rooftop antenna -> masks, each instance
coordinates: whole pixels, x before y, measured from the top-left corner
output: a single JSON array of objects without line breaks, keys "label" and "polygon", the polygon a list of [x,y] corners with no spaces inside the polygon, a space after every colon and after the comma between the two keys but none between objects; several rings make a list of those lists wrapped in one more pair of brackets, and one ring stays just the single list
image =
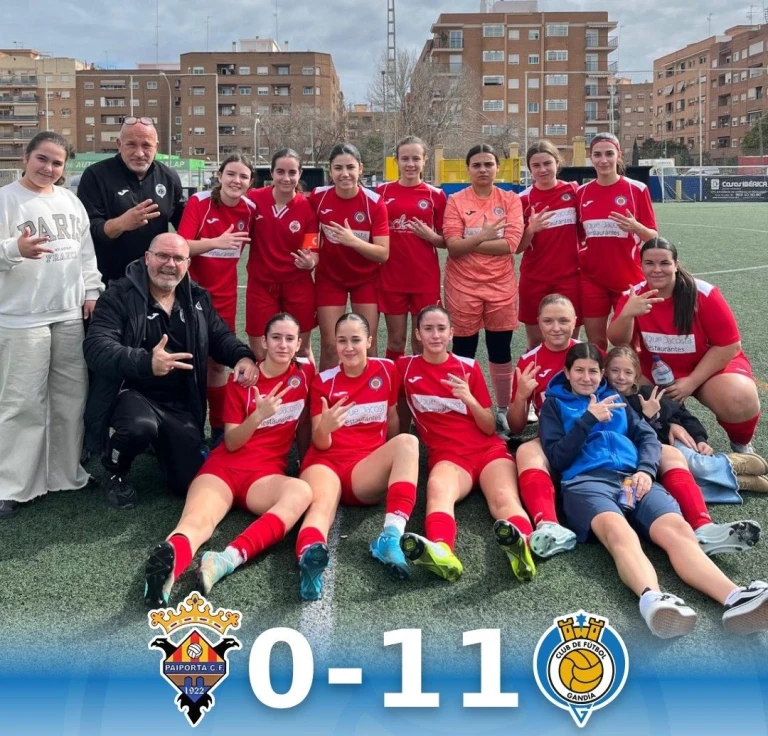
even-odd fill
[{"label": "rooftop antenna", "polygon": [[753,25],[753,19],[754,13],[753,9],[757,7],[756,5],[752,4],[749,6],[749,10],[746,16],[751,26],[752,23]]}]

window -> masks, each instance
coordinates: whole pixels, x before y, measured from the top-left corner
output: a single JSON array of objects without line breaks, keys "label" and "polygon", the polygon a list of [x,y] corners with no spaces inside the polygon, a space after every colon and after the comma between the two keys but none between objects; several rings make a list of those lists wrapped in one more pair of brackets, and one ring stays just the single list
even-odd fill
[{"label": "window", "polygon": [[537,127],[529,127],[528,130],[528,137],[531,138],[538,138],[539,136],[539,128]]},{"label": "window", "polygon": [[632,112],[632,107],[625,107],[624,109],[624,113],[627,114],[631,114]]},{"label": "window", "polygon": [[482,81],[484,86],[503,86],[504,77],[501,75],[484,75]]},{"label": "window", "polygon": [[87,125],[91,125],[95,124],[95,118],[93,117],[85,117],[85,124]]},{"label": "window", "polygon": [[504,32],[504,26],[501,24],[483,24],[483,37],[489,38],[492,37],[496,37],[503,38]]},{"label": "window", "polygon": [[449,33],[449,49],[463,49],[463,30],[451,30]]},{"label": "window", "polygon": [[65,91],[61,91],[61,98],[64,99],[70,99],[71,95],[70,91],[68,90],[63,90]]},{"label": "window", "polygon": [[146,89],[151,90],[156,90],[157,88],[157,82],[155,81],[147,81],[146,84]]},{"label": "window", "polygon": [[71,117],[71,109],[67,108],[63,108],[61,111],[61,117],[63,118],[67,118]]},{"label": "window", "polygon": [[250,75],[251,71],[250,66],[240,66],[238,70],[239,75],[246,76]]},{"label": "window", "polygon": [[[131,102],[131,107],[139,107],[141,103],[140,100],[136,99],[132,99]],[[121,104],[118,104],[120,105],[115,105],[121,107],[125,105]]]},{"label": "window", "polygon": [[202,147],[194,147],[193,150],[193,154],[196,155],[205,155],[206,148]]},{"label": "window", "polygon": [[567,110],[567,99],[547,99],[545,102],[545,110],[550,111],[563,111]]},{"label": "window", "polygon": [[546,53],[546,61],[568,61],[568,50],[548,50]]},{"label": "window", "polygon": [[585,67],[586,71],[598,71],[599,67],[599,58],[598,54],[585,54]]},{"label": "window", "polygon": [[549,125],[545,125],[545,135],[560,136],[567,136],[567,125],[563,124],[557,124],[553,125],[551,124]]},{"label": "window", "polygon": [[194,75],[201,75],[205,73],[204,67],[192,67],[192,69],[191,73]]},{"label": "window", "polygon": [[239,94],[239,95],[244,96],[250,96],[252,93],[252,88],[249,86],[242,86],[238,88]]},{"label": "window", "polygon": [[484,100],[482,107],[483,111],[503,111],[503,100]]},{"label": "window", "polygon": [[256,74],[259,75],[268,75],[269,71],[268,67],[266,66],[257,66],[256,69]]},{"label": "window", "polygon": [[520,87],[520,80],[516,78],[509,78],[507,81],[508,85],[508,89],[519,89]]},{"label": "window", "polygon": [[182,117],[180,116],[175,116],[174,120],[175,124],[175,125],[180,126],[182,123]]},{"label": "window", "polygon": [[94,82],[85,82],[84,85],[84,89],[87,90],[93,90],[94,88]]},{"label": "window", "polygon": [[740,53],[739,52],[735,52],[733,55],[733,60],[734,62],[739,61],[740,57]]},{"label": "window", "polygon": [[598,120],[598,102],[586,102],[584,107],[585,113],[585,121],[590,122]]},{"label": "window", "polygon": [[269,88],[266,86],[261,86],[257,87],[257,95],[260,96],[265,96],[269,94]]},{"label": "window", "polygon": [[193,135],[204,135],[205,133],[205,128],[203,127],[194,127],[193,130]]},{"label": "window", "polygon": [[290,65],[276,65],[276,71],[277,75],[286,76],[290,74]]},{"label": "window", "polygon": [[250,105],[242,105],[240,106],[239,107],[239,114],[242,116],[247,116],[252,114],[251,111],[252,109]]},{"label": "window", "polygon": [[206,88],[201,86],[195,86],[190,88],[190,92],[192,96],[204,96]]},{"label": "window", "polygon": [[625,127],[631,127],[631,121],[625,121],[624,126]]},{"label": "window", "polygon": [[192,106],[192,115],[195,116],[201,116],[205,115],[205,106],[201,105],[196,105],[198,106]]},{"label": "window", "polygon": [[644,127],[644,121],[640,120],[636,122],[636,126],[639,127]]},{"label": "window", "polygon": [[519,104],[515,103],[508,103],[507,109],[508,113],[513,114],[519,114]]},{"label": "window", "polygon": [[84,104],[85,107],[94,107],[96,102],[92,99],[85,99]]},{"label": "window", "polygon": [[759,41],[759,42],[751,44],[748,49],[748,55],[752,56],[763,52],[765,46],[764,41]]},{"label": "window", "polygon": [[512,65],[518,65],[519,63],[519,54],[509,54],[508,57],[508,63]]},{"label": "window", "polygon": [[71,128],[62,128],[62,132],[61,130],[62,135],[67,136],[71,135]]},{"label": "window", "polygon": [[567,86],[568,82],[568,78],[566,74],[557,74],[555,75],[546,75],[545,80],[545,84],[548,86]]},{"label": "window", "polygon": [[529,30],[528,33],[528,40],[539,40],[540,38],[540,31],[538,30]]},{"label": "window", "polygon": [[69,83],[70,81],[70,75],[66,74],[62,74],[61,77],[61,82],[64,83]]},{"label": "window", "polygon": [[147,102],[148,107],[157,107],[158,103],[157,99],[149,99]]},{"label": "window", "polygon": [[519,40],[520,38],[520,31],[517,29],[509,29],[508,32],[508,39],[511,40]]},{"label": "window", "polygon": [[87,142],[91,142],[94,141],[95,137],[94,134],[90,134],[90,133],[85,136]]},{"label": "window", "polygon": [[538,89],[540,86],[540,81],[538,77],[531,77],[528,79],[528,83],[527,85],[529,89]]},{"label": "window", "polygon": [[219,89],[219,94],[223,96],[234,96],[236,87],[232,86],[220,86]]},{"label": "window", "polygon": [[636,112],[640,113],[644,113],[644,106],[638,106],[636,110]]},{"label": "window", "polygon": [[497,125],[482,125],[482,133],[485,135],[503,135],[503,126]]},{"label": "window", "polygon": [[529,54],[528,57],[528,64],[531,65],[538,65],[539,63],[539,55],[537,54]]},{"label": "window", "polygon": [[597,29],[587,29],[585,36],[585,44],[587,48],[593,48],[599,46],[599,33]]},{"label": "window", "polygon": [[274,85],[273,90],[273,95],[284,96],[290,96],[290,85]]},{"label": "window", "polygon": [[314,71],[314,67],[302,67],[301,74],[305,76],[313,76],[315,72]]},{"label": "window", "polygon": [[568,36],[568,24],[546,24],[546,36],[559,36],[561,37]]},{"label": "window", "polygon": [[530,114],[535,114],[539,113],[539,103],[537,102],[529,102],[527,107],[529,115]]},{"label": "window", "polygon": [[503,61],[504,56],[504,52],[501,50],[487,50],[483,52],[483,62],[498,62]]},{"label": "window", "polygon": [[461,54],[449,54],[449,73],[453,74],[457,74],[461,72],[462,68],[463,60]]},{"label": "window", "polygon": [[698,60],[699,64],[701,65],[706,64],[706,56],[700,56]]},{"label": "window", "polygon": [[303,95],[308,96],[309,96],[314,94],[314,87],[310,86],[307,86],[303,87]]}]

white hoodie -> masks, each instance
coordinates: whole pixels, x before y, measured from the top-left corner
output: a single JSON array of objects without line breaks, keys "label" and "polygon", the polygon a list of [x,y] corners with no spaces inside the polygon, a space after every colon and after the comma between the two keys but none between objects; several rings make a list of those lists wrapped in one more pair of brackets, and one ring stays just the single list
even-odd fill
[{"label": "white hoodie", "polygon": [[[34,328],[57,322],[82,318],[82,308],[85,300],[96,300],[104,288],[97,265],[87,214],[82,204],[72,193],[57,185],[52,194],[35,193],[15,182],[0,188],[0,328]],[[51,240],[44,246],[54,251],[38,259],[23,258],[20,254],[17,240],[28,227],[33,237],[48,236]]]}]

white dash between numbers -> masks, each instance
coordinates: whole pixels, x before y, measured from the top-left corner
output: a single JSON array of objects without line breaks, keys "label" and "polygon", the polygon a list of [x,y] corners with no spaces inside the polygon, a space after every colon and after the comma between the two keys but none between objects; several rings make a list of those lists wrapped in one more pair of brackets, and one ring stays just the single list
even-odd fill
[{"label": "white dash between numbers", "polygon": [[328,683],[332,685],[362,685],[362,668],[328,668]]}]

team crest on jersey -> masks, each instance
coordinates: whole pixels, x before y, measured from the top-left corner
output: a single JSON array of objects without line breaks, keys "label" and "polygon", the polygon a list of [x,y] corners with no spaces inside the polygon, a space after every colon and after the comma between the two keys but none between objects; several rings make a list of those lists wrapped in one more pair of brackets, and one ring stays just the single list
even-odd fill
[{"label": "team crest on jersey", "polygon": [[383,384],[382,378],[376,376],[371,378],[368,385],[371,389],[376,390],[380,389]]},{"label": "team crest on jersey", "polygon": [[571,193],[565,193],[561,195],[561,200],[566,202],[571,201],[573,197]]},{"label": "team crest on jersey", "polygon": [[623,206],[627,204],[627,198],[622,195],[620,195],[615,198],[615,204],[619,206]]},{"label": "team crest on jersey", "polygon": [[289,227],[290,232],[294,233],[298,233],[301,229],[301,225],[299,221],[298,220],[294,220],[290,222]]},{"label": "team crest on jersey", "polygon": [[198,592],[193,592],[176,608],[161,608],[148,612],[149,626],[154,629],[162,629],[167,636],[157,636],[149,642],[148,649],[162,649],[164,656],[160,663],[160,674],[178,694],[175,700],[178,710],[184,714],[191,726],[195,727],[215,704],[213,692],[229,675],[228,649],[241,647],[240,641],[232,636],[225,636],[228,629],[239,629],[242,617],[240,611],[219,609],[214,612],[210,604]]},{"label": "team crest on jersey", "polygon": [[302,379],[297,376],[293,376],[288,380],[287,384],[290,388],[295,389],[301,386],[301,380]]},{"label": "team crest on jersey", "polygon": [[429,208],[429,201],[424,199],[422,199],[418,201],[417,205],[420,209],[425,210]]},{"label": "team crest on jersey", "polygon": [[155,189],[156,194],[160,197],[164,197],[166,195],[167,191],[166,186],[161,183],[157,183]]},{"label": "team crest on jersey", "polygon": [[243,220],[239,220],[237,224],[237,230],[241,232],[245,230],[246,226],[246,224]]},{"label": "team crest on jersey", "polygon": [[353,218],[357,223],[361,223],[365,222],[366,217],[364,212],[360,211],[359,211],[355,213]]},{"label": "team crest on jersey", "polygon": [[493,214],[498,217],[503,216],[505,213],[504,208],[503,208],[499,206],[493,208]]},{"label": "team crest on jersey", "polygon": [[552,625],[541,637],[534,652],[533,663],[535,679],[540,690],[552,704],[569,712],[578,727],[584,727],[593,711],[605,707],[617,697],[623,688],[628,675],[629,665],[628,653],[620,635],[610,626],[607,618],[581,610],[574,613],[555,618]]}]

